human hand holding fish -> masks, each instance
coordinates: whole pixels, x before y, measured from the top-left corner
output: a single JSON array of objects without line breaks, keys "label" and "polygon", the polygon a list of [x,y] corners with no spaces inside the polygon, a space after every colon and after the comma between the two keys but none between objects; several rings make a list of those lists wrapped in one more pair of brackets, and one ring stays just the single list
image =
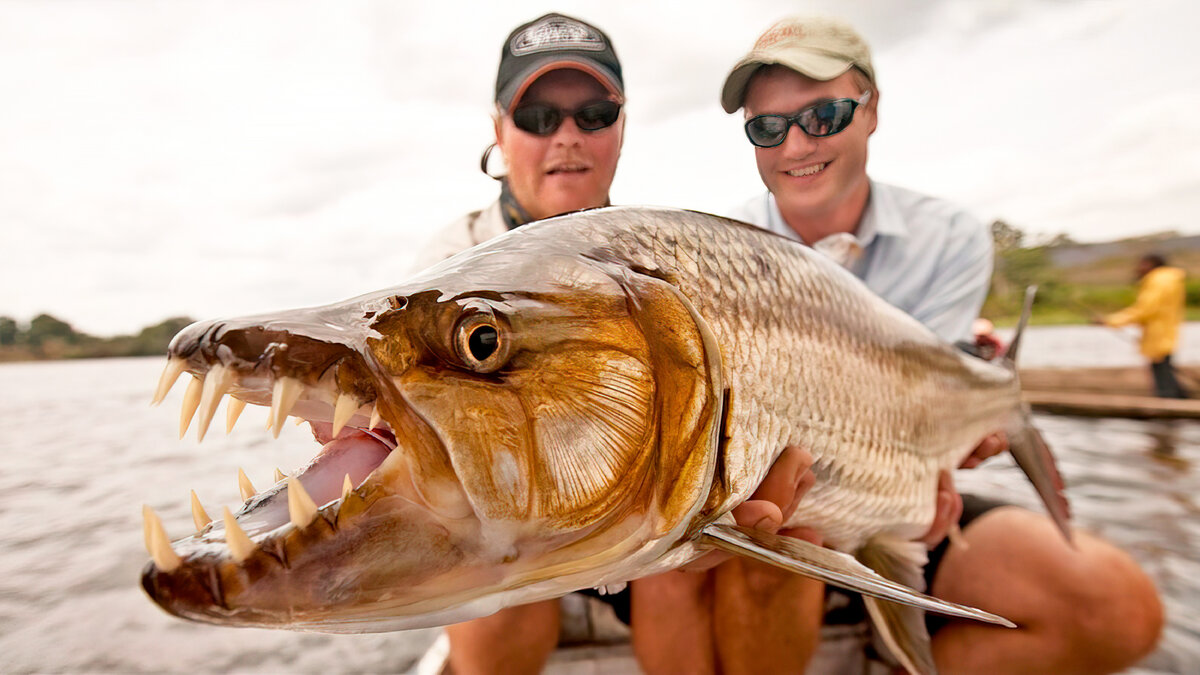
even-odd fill
[{"label": "human hand holding fish", "polygon": [[[732,514],[739,525],[756,529],[773,534],[778,533],[787,536],[796,536],[800,533],[780,532],[780,527],[792,516],[803,497],[815,483],[815,476],[812,471],[813,457],[807,450],[797,446],[788,446],[775,461],[766,477],[753,494],[750,499],[733,509]],[[691,572],[705,572],[734,557],[731,553],[719,550],[714,550],[679,569]],[[810,528],[790,528],[806,534],[800,538],[820,544],[819,534]]]}]

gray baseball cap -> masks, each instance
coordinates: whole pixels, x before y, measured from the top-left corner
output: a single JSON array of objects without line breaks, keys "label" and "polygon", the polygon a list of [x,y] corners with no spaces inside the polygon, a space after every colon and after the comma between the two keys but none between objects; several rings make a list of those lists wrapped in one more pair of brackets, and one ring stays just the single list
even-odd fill
[{"label": "gray baseball cap", "polygon": [[810,78],[823,81],[831,80],[857,66],[874,84],[875,76],[867,43],[849,24],[835,18],[823,16],[787,17],[775,23],[759,37],[751,51],[737,63],[726,78],[721,95],[721,102],[725,112],[732,113],[743,106],[746,87],[754,73],[761,67],[769,65],[782,65]]},{"label": "gray baseball cap", "polygon": [[572,17],[551,13],[520,26],[510,34],[503,47],[496,83],[495,102],[506,111],[518,101],[531,83],[542,75],[553,70],[566,68],[580,70],[592,76],[614,95],[623,97],[623,82],[621,65],[607,35],[596,27]]}]

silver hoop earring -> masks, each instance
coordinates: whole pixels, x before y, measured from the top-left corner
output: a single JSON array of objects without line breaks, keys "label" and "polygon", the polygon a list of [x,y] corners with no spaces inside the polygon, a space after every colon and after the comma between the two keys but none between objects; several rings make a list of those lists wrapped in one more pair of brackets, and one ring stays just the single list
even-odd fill
[{"label": "silver hoop earring", "polygon": [[496,175],[489,172],[489,161],[491,153],[497,146],[497,144],[493,142],[486,147],[482,155],[480,163],[480,168],[483,173],[494,180],[500,180],[504,178],[504,174]]}]

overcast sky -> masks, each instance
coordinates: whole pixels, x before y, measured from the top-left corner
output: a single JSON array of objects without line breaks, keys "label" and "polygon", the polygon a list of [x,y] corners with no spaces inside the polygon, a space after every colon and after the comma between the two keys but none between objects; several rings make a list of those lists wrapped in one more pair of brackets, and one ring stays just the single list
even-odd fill
[{"label": "overcast sky", "polygon": [[851,20],[872,44],[882,97],[880,126],[872,141],[870,170],[874,177],[955,200],[988,220],[999,218],[1032,232],[1099,241],[1169,229],[1200,233],[1200,4],[1190,0],[841,0],[837,2],[397,2],[0,0],[0,313],[23,321],[46,311],[94,335],[129,333],[174,314],[201,318],[328,303],[394,284],[402,278],[412,252],[434,228],[493,200],[498,187],[477,171],[478,157],[491,138],[489,111],[501,44],[512,27],[555,9],[595,23],[611,35],[625,68],[628,118],[625,146],[612,196],[615,203],[671,205],[720,212],[762,189],[737,117],[721,112],[717,95],[726,72],[773,20],[796,11],[825,11]]}]

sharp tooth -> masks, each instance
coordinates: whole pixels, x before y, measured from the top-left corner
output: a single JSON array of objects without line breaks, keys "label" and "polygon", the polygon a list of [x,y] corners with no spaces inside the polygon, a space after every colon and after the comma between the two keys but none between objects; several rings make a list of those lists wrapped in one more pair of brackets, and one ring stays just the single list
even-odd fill
[{"label": "sharp tooth", "polygon": [[183,358],[177,357],[170,357],[168,362],[161,375],[151,405],[157,405],[162,402],[179,377],[184,371],[186,367],[186,362]]},{"label": "sharp tooth", "polygon": [[182,440],[199,405],[202,393],[203,381],[203,377],[198,377],[194,376],[188,386],[184,396],[181,412],[179,431],[179,435]]},{"label": "sharp tooth", "polygon": [[361,405],[354,397],[344,393],[340,393],[337,399],[334,412],[332,433],[335,438]]},{"label": "sharp tooth", "polygon": [[227,401],[226,406],[227,411],[226,424],[226,428],[227,434],[231,432],[242,412],[246,406],[246,401],[231,396]]},{"label": "sharp tooth", "polygon": [[191,490],[191,509],[194,523],[198,532],[202,531],[212,520],[203,507],[194,490]]},{"label": "sharp tooth", "polygon": [[281,377],[275,381],[273,390],[269,423],[274,437],[278,438],[284,421],[295,404],[303,390],[303,386],[298,380],[288,377]]},{"label": "sharp tooth", "polygon": [[144,543],[148,552],[153,552],[153,540],[152,531],[156,520],[161,524],[153,510],[147,505],[143,505],[143,525]]},{"label": "sharp tooth", "polygon": [[287,475],[282,472],[277,466],[274,470],[274,477],[276,482],[282,481],[287,479]]},{"label": "sharp tooth", "polygon": [[170,572],[179,567],[181,563],[181,559],[172,549],[169,538],[158,516],[148,505],[143,505],[144,535],[147,549],[153,560],[156,568],[164,572]]},{"label": "sharp tooth", "polygon": [[223,507],[223,516],[226,532],[226,540],[233,560],[238,563],[242,562],[252,554],[256,546],[240,527],[228,507]]},{"label": "sharp tooth", "polygon": [[199,411],[198,432],[197,441],[202,441],[215,413],[218,404],[227,391],[233,380],[233,372],[225,366],[219,364],[212,367],[205,377]]},{"label": "sharp tooth", "polygon": [[381,416],[378,410],[378,403],[372,407],[371,417],[370,415],[369,429],[375,429],[381,422]]},{"label": "sharp tooth", "polygon": [[344,478],[342,489],[342,495],[341,497],[344,502],[347,497],[353,489],[353,485],[349,474],[347,473]]},{"label": "sharp tooth", "polygon": [[302,417],[296,417],[295,422],[294,421],[295,426],[300,426],[307,421],[307,420]]},{"label": "sharp tooth", "polygon": [[244,469],[239,468],[238,473],[238,482],[241,495],[244,501],[247,501],[257,494],[257,492],[253,485],[243,470]]},{"label": "sharp tooth", "polygon": [[303,528],[309,525],[317,516],[318,508],[314,501],[304,489],[300,481],[291,476],[288,480],[288,503],[291,522],[298,528]]}]

